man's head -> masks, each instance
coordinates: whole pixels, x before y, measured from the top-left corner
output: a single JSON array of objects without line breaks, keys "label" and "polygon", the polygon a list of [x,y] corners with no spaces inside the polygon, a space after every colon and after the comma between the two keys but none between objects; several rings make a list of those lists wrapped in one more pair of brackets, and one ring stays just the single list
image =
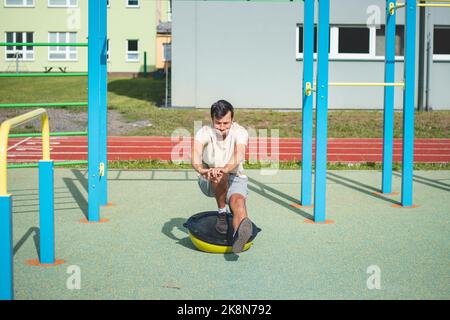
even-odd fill
[{"label": "man's head", "polygon": [[215,129],[224,137],[228,134],[228,131],[231,127],[234,115],[234,110],[232,105],[228,102],[224,100],[219,100],[211,106],[211,118]]}]

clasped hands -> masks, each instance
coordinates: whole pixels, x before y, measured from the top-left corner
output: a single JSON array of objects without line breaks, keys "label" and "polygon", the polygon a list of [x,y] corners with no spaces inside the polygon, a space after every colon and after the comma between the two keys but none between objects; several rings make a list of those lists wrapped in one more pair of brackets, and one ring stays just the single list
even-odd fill
[{"label": "clasped hands", "polygon": [[203,169],[201,173],[202,176],[214,183],[219,183],[224,175],[228,173],[228,170],[222,167],[217,167],[219,168],[215,168]]}]

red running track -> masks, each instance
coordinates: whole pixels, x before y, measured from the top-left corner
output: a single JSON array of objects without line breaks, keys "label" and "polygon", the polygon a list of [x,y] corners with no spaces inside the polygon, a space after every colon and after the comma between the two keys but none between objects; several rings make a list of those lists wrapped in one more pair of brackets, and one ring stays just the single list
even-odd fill
[{"label": "red running track", "polygon": [[[134,160],[155,159],[176,161],[178,160],[189,161],[191,146],[191,137],[172,138],[168,137],[144,137],[110,136],[108,140],[108,160]],[[355,163],[362,162],[382,162],[382,153],[383,143],[382,139],[334,138],[328,139],[327,158],[329,162]],[[269,159],[283,161],[301,160],[301,139],[291,138],[282,138],[274,140],[262,138],[258,139],[250,139],[247,155],[247,159],[255,162]],[[416,139],[414,147],[414,162],[443,163],[450,163],[450,139]],[[81,160],[87,160],[87,137],[51,137],[51,158],[56,161]],[[10,138],[8,145],[8,163],[29,162],[36,162],[41,156],[41,138]],[[402,156],[402,139],[395,139],[393,158],[394,162],[401,162]]]}]

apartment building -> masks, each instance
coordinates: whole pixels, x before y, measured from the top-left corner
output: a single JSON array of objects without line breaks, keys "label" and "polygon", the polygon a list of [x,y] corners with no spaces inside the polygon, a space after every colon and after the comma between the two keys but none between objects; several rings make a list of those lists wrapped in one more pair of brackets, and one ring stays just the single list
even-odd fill
[{"label": "apartment building", "polygon": [[[157,26],[170,20],[170,0],[107,0],[108,40],[108,72],[113,74],[117,73],[134,74],[144,71],[144,53],[146,57],[148,71],[155,69],[158,62],[160,48],[157,47]],[[86,43],[88,34],[88,0],[3,0],[0,10],[0,35],[3,42],[28,42],[41,43],[45,42],[60,43]],[[0,48],[0,72],[68,72],[78,72],[87,70],[87,47],[41,47],[9,46]],[[159,47],[165,44],[158,42]]]}]

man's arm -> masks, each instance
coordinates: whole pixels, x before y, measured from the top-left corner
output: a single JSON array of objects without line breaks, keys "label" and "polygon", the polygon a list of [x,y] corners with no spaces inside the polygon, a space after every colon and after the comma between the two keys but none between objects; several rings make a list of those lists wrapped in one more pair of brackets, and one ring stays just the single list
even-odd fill
[{"label": "man's arm", "polygon": [[204,147],[202,143],[194,139],[194,145],[192,149],[191,156],[191,162],[192,166],[196,171],[202,175],[206,174],[209,170],[204,168],[203,169],[202,155],[203,151],[203,147]]},{"label": "man's arm", "polygon": [[246,146],[247,148],[246,144],[236,144],[235,147],[233,156],[229,163],[228,163],[222,168],[222,172],[227,173],[228,173],[234,170],[239,164],[245,160]]}]

